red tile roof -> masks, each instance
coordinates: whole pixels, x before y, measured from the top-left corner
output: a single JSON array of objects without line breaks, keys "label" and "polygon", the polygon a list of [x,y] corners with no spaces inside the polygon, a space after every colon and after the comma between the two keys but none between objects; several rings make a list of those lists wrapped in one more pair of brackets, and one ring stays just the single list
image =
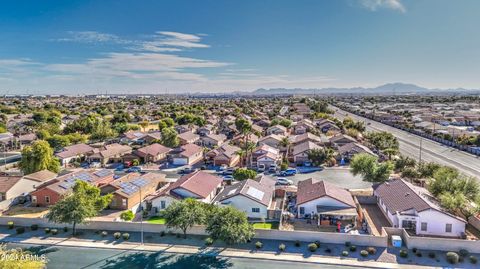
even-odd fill
[{"label": "red tile roof", "polygon": [[355,203],[349,191],[345,189],[339,187],[331,183],[321,181],[314,183],[312,178],[306,180],[298,182],[297,201],[297,205],[298,205],[326,196],[332,198],[349,206],[355,207]]},{"label": "red tile roof", "polygon": [[169,191],[173,190],[177,188],[182,188],[191,192],[201,197],[201,198],[205,198],[213,192],[222,182],[221,178],[206,172],[202,171],[199,171],[180,177],[177,181],[170,185],[168,189]]}]

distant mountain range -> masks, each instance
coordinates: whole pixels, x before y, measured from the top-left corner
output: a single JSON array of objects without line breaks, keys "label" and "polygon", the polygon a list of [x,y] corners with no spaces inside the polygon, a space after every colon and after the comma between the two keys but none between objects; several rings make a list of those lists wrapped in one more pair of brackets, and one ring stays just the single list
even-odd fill
[{"label": "distant mountain range", "polygon": [[453,89],[431,89],[418,86],[413,84],[399,83],[390,83],[373,88],[365,88],[361,87],[347,88],[332,88],[310,89],[295,88],[293,89],[280,88],[266,89],[258,89],[252,92],[236,92],[232,94],[247,95],[287,95],[298,94],[302,95],[317,94],[337,94],[341,95],[346,94],[360,94],[369,95],[373,94],[392,95],[400,94],[398,95],[413,94],[430,94],[469,93],[471,94],[480,92],[480,89],[465,89],[461,88]]}]

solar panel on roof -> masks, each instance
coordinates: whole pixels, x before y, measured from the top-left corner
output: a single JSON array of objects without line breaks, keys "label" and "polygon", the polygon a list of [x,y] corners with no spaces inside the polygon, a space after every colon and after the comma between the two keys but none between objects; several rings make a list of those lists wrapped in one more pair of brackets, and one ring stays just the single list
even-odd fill
[{"label": "solar panel on roof", "polygon": [[107,169],[103,169],[103,170],[96,171],[94,174],[99,177],[104,177],[109,175],[113,173],[111,171]]},{"label": "solar panel on roof", "polygon": [[142,187],[148,184],[148,181],[143,178],[137,178],[131,181],[134,185]]},{"label": "solar panel on roof", "polygon": [[257,189],[253,187],[249,187],[248,192],[247,190],[247,195],[249,195],[259,200],[262,200],[263,196],[264,196],[264,192]]}]

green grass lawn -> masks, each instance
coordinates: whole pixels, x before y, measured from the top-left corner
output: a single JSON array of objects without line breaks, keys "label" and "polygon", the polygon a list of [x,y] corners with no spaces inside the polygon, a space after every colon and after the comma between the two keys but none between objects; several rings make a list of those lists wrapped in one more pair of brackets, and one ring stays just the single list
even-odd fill
[{"label": "green grass lawn", "polygon": [[263,223],[253,223],[253,227],[256,229],[278,229],[279,225],[279,223],[277,222],[267,222]]},{"label": "green grass lawn", "polygon": [[147,221],[148,223],[155,224],[165,224],[166,221],[165,218],[164,218],[157,216],[152,216],[154,217],[150,217]]}]

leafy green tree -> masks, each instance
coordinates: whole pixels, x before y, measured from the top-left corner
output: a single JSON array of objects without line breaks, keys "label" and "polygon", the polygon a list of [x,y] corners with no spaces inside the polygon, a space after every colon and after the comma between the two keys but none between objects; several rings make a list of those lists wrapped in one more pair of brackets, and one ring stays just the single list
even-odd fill
[{"label": "leafy green tree", "polygon": [[161,144],[167,147],[172,147],[170,148],[176,147],[178,146],[180,142],[178,136],[178,134],[174,128],[170,127],[166,128],[164,128],[161,133]]},{"label": "leafy green tree", "polygon": [[332,149],[328,148],[320,148],[318,149],[314,149],[310,150],[307,152],[308,158],[315,166],[317,166],[321,165],[327,161],[329,161],[334,158],[334,153],[335,153]]},{"label": "leafy green tree", "polygon": [[251,132],[252,126],[250,122],[246,119],[242,117],[238,117],[235,121],[235,124],[236,128],[240,133],[244,134],[250,132]]},{"label": "leafy green tree", "polygon": [[0,260],[0,268],[9,269],[42,269],[46,268],[47,260],[45,259],[28,259],[25,257],[33,257],[34,253],[24,250],[21,248],[9,248],[3,243],[0,247],[0,257],[2,257]]},{"label": "leafy green tree", "polygon": [[292,124],[292,121],[288,119],[281,119],[279,122],[279,124],[285,127],[286,128],[290,128]]},{"label": "leafy green tree", "polygon": [[206,230],[214,240],[222,240],[228,244],[244,243],[248,241],[253,237],[255,233],[252,225],[248,221],[246,213],[229,206],[220,207],[215,210],[208,216],[207,221],[207,225]]},{"label": "leafy green tree", "polygon": [[116,137],[118,135],[111,126],[110,122],[106,120],[102,119],[96,119],[92,129],[90,138],[94,140],[103,140]]},{"label": "leafy green tree", "polygon": [[57,223],[61,223],[72,224],[73,235],[75,235],[76,229],[76,225],[79,224],[86,223],[88,219],[92,218],[98,215],[99,212],[109,205],[112,199],[112,194],[109,194],[102,196],[99,188],[81,180],[77,180],[76,183],[71,192],[67,192],[62,198],[62,199],[52,206],[46,216],[48,220]]},{"label": "leafy green tree", "polygon": [[161,131],[169,126],[167,124],[164,120],[159,120],[158,125],[158,129]]},{"label": "leafy green tree", "polygon": [[365,127],[364,123],[359,121],[355,121],[351,118],[350,117],[346,117],[343,121],[343,124],[342,124],[345,129],[354,129],[358,131],[359,132],[363,132],[365,131]]},{"label": "leafy green tree", "polygon": [[150,122],[146,120],[142,121],[138,124],[142,127],[142,129],[144,132],[146,129],[150,124]]},{"label": "leafy green tree", "polygon": [[416,165],[416,160],[412,158],[404,156],[400,156],[394,163],[396,172],[397,171],[402,171],[407,168],[411,168],[415,169]]},{"label": "leafy green tree", "polygon": [[422,162],[418,164],[417,170],[420,175],[420,178],[431,178],[437,170],[441,168],[442,166],[438,164],[433,162],[430,162],[426,163]]},{"label": "leafy green tree", "polygon": [[196,200],[192,198],[188,198],[180,201],[175,201],[170,205],[162,212],[162,216],[165,218],[167,227],[172,228],[179,229],[183,232],[184,238],[186,238],[187,230],[195,225],[199,225],[205,222],[206,215],[206,211],[202,202]]},{"label": "leafy green tree", "polygon": [[55,150],[59,150],[71,144],[71,142],[68,136],[60,135],[56,134],[52,136],[51,136],[46,139],[50,146]]},{"label": "leafy green tree", "polygon": [[393,163],[388,162],[379,163],[377,157],[366,153],[362,153],[354,156],[350,162],[350,169],[353,175],[361,175],[364,181],[371,182],[383,182],[389,179],[389,177],[393,170]]},{"label": "leafy green tree", "polygon": [[234,171],[233,176],[235,180],[240,180],[253,179],[257,176],[257,172],[254,170],[246,168],[239,168]]},{"label": "leafy green tree", "polygon": [[23,148],[22,153],[22,158],[19,165],[24,174],[30,174],[38,171],[47,169],[54,172],[58,172],[60,169],[60,164],[58,160],[53,155],[53,151],[47,141],[42,140],[38,140],[33,142],[31,146],[27,146]]}]

